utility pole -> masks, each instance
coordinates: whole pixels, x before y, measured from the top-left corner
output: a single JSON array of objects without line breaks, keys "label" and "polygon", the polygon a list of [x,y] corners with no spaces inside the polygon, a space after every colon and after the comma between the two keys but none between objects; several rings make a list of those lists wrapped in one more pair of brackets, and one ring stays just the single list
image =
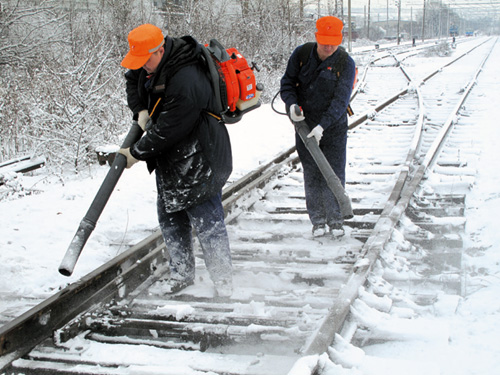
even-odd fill
[{"label": "utility pole", "polygon": [[450,7],[448,7],[447,10],[447,20],[446,31],[446,35],[449,36],[450,24]]},{"label": "utility pole", "polygon": [[412,41],[413,39],[413,7],[411,7],[410,18],[410,34]]},{"label": "utility pole", "polygon": [[387,0],[386,13],[386,31],[388,34],[389,28],[389,0]]},{"label": "utility pole", "polygon": [[332,0],[327,0],[327,15],[331,15],[335,13],[332,12],[334,12],[332,6]]},{"label": "utility pole", "polygon": [[368,0],[368,6],[367,23],[367,39],[370,39],[370,0]]},{"label": "utility pole", "polygon": [[397,0],[395,1],[398,8],[398,13],[397,30],[397,45],[400,45],[400,27],[401,9],[401,1],[403,0]]},{"label": "utility pole", "polygon": [[351,0],[348,0],[348,26],[349,24],[348,31],[348,52],[350,52],[352,51],[352,47],[351,43],[352,39],[352,31],[351,12]]},{"label": "utility pole", "polygon": [[425,28],[425,18],[426,4],[426,0],[423,0],[423,10],[422,27],[422,42],[424,42]]}]

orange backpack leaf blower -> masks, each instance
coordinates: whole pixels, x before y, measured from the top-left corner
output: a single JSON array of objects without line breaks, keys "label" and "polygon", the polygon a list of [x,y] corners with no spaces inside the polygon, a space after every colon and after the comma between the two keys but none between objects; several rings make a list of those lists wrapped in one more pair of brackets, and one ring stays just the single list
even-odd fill
[{"label": "orange backpack leaf blower", "polygon": [[244,114],[260,106],[260,96],[264,86],[256,81],[253,69],[258,70],[257,66],[253,63],[251,68],[241,53],[235,48],[225,49],[216,39],[212,39],[209,44],[202,48],[209,70],[218,108],[211,114],[225,122],[230,124],[238,122]]}]

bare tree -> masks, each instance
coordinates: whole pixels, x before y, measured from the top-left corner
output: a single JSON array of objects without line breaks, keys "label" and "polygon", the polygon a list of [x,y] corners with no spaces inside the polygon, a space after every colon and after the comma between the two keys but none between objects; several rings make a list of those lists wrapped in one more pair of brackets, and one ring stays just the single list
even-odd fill
[{"label": "bare tree", "polygon": [[83,7],[76,2],[39,1],[33,6],[33,1],[21,0],[6,2],[2,14],[0,47],[2,64],[10,67],[0,71],[0,81],[3,95],[0,99],[0,116],[2,123],[0,130],[1,159],[7,159],[19,154],[42,153],[55,165],[70,163],[78,168],[94,158],[94,146],[105,141],[116,140],[130,122],[130,115],[124,102],[122,70],[119,63],[127,49],[126,35],[131,28],[145,22],[152,22],[154,15],[148,1],[136,0],[133,4],[124,0],[102,0]]},{"label": "bare tree", "polygon": [[33,144],[29,141],[29,122],[30,102],[26,98],[28,91],[27,85],[39,71],[39,67],[42,61],[50,56],[49,50],[59,41],[58,31],[64,23],[64,18],[58,13],[55,1],[44,1],[32,2],[17,0],[9,0],[2,3],[2,10],[0,17],[0,78],[2,93],[0,100],[0,117],[2,124],[0,128],[0,158],[5,159],[28,151]]},{"label": "bare tree", "polygon": [[158,0],[155,8],[151,0],[3,0],[0,18],[0,161],[25,154],[45,154],[52,168],[66,168],[69,163],[76,171],[95,160],[94,148],[105,143],[120,143],[120,136],[125,134],[130,125],[131,113],[126,104],[123,75],[125,71],[119,64],[128,49],[127,34],[133,28],[143,23],[154,23],[172,36],[193,35],[200,43],[208,43],[210,39],[216,38],[227,47],[237,47],[251,64],[253,60],[262,68],[257,79],[265,85],[263,100],[269,100],[277,90],[289,56],[298,45],[314,39],[314,20],[305,11],[307,6],[316,4],[316,0],[244,0]]}]

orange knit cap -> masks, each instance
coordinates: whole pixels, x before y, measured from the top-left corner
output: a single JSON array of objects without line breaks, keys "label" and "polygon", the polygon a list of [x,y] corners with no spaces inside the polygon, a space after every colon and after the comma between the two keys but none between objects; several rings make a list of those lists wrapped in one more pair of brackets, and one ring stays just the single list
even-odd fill
[{"label": "orange knit cap", "polygon": [[153,53],[157,51],[164,43],[164,37],[161,29],[156,26],[149,24],[144,24],[132,30],[128,35],[129,51],[120,64],[126,68],[134,70],[141,68],[149,59]]},{"label": "orange knit cap", "polygon": [[330,45],[340,45],[342,42],[342,36],[343,22],[339,18],[332,16],[324,16],[326,17],[319,18],[316,23],[316,27],[318,31],[316,33],[316,39],[319,44]]}]

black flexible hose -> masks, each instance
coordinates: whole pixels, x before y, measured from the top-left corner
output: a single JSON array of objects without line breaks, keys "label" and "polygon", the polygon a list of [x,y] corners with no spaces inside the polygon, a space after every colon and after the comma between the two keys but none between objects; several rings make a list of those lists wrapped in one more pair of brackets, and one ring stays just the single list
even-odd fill
[{"label": "black flexible hose", "polygon": [[276,114],[284,115],[288,116],[288,114],[284,112],[281,112],[274,108],[274,102],[278,95],[279,95],[280,91],[278,91],[274,96],[271,102],[271,106],[274,112],[278,113]]}]

